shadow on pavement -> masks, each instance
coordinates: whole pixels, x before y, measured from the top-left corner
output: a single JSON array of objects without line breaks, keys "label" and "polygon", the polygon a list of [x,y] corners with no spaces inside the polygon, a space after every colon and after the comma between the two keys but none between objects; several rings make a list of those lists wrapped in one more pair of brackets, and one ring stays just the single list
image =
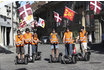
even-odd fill
[{"label": "shadow on pavement", "polygon": [[0,53],[10,54],[14,53],[0,46]]},{"label": "shadow on pavement", "polygon": [[20,69],[15,69],[18,70],[28,70],[25,68],[18,68]]},{"label": "shadow on pavement", "polygon": [[49,61],[49,58],[46,58],[43,60],[48,61]]},{"label": "shadow on pavement", "polygon": [[99,53],[100,54],[104,54],[104,45],[103,47],[102,43],[98,43],[100,44],[92,44],[91,47],[92,52]]}]

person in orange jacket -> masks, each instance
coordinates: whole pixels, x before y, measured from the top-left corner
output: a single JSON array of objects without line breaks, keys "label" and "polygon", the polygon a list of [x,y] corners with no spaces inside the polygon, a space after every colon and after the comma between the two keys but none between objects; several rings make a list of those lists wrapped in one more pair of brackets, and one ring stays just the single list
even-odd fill
[{"label": "person in orange jacket", "polygon": [[15,37],[15,42],[16,48],[16,52],[18,55],[17,54],[19,61],[20,59],[20,55],[22,52],[22,56],[24,60],[24,43],[23,34],[22,36],[20,29],[19,31],[18,29],[17,34]]},{"label": "person in orange jacket", "polygon": [[54,49],[54,45],[55,43],[56,53],[56,58],[58,58],[58,49],[59,37],[54,28],[52,32],[50,35],[50,39],[52,52],[52,56],[54,59],[55,56]]},{"label": "person in orange jacket", "polygon": [[85,29],[84,31],[84,25],[83,27],[82,25],[81,30],[78,37],[77,36],[76,42],[78,42],[78,38],[80,40],[80,44],[81,44],[80,48],[82,53],[83,53],[84,56],[85,52],[87,52],[87,33]]},{"label": "person in orange jacket", "polygon": [[64,33],[63,42],[65,45],[65,56],[71,56],[73,53],[72,47],[73,41],[73,34],[68,27],[67,29],[66,27],[66,32]]},{"label": "person in orange jacket", "polygon": [[31,34],[29,28],[26,28],[25,34],[23,35],[24,39],[25,47],[25,55],[28,54],[28,45],[30,45],[30,49],[29,47],[30,51],[30,54],[29,52],[30,58],[31,61],[32,59],[32,41],[33,37],[32,36],[32,32]]},{"label": "person in orange jacket", "polygon": [[38,50],[38,42],[42,42],[38,39],[38,36],[35,30],[33,34],[32,47],[32,53],[36,53]]}]

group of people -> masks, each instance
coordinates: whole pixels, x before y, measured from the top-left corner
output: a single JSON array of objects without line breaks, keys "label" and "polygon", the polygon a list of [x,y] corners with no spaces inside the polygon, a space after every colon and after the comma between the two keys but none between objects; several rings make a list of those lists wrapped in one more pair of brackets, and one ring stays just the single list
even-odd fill
[{"label": "group of people", "polygon": [[41,41],[39,40],[36,32],[35,30],[32,36],[32,32],[31,34],[29,28],[26,28],[25,34],[23,35],[22,35],[20,30],[17,31],[17,34],[15,38],[16,50],[17,55],[18,53],[17,57],[18,55],[18,59],[20,59],[20,55],[22,54],[22,58],[24,59],[24,55],[28,54],[28,45],[29,43],[30,47],[29,49],[30,51],[29,56],[30,54],[30,59],[32,59],[32,53],[34,53],[38,50],[35,49],[39,46],[36,44],[39,44],[37,43]]},{"label": "group of people", "polygon": [[[71,56],[73,53],[73,49],[71,48],[73,48],[72,44],[73,44],[75,40],[73,40],[73,32],[71,32],[69,28],[66,28],[65,34],[64,32],[63,42],[65,45],[65,56],[68,57],[66,56]],[[84,25],[83,27],[82,25],[81,30],[80,32],[78,37],[77,35],[76,42],[77,44],[79,42],[81,45],[80,50],[81,48],[81,54],[82,52],[84,56],[86,51],[87,53],[87,33],[84,29]],[[53,48],[54,44],[52,44],[56,42],[56,47],[55,45],[56,51],[56,56],[58,59],[58,47],[59,39],[58,35],[55,31],[55,29],[53,29],[53,31],[50,35],[50,41],[52,45],[51,46],[52,52],[52,56],[55,57],[54,50],[54,46]],[[68,53],[68,51],[69,51],[69,52]]]},{"label": "group of people", "polygon": [[[18,55],[18,59],[20,59],[20,54],[22,51],[22,56],[24,59],[24,55],[28,54],[28,44],[30,44],[30,59],[32,59],[32,53],[35,53],[36,51],[36,49],[38,45],[37,45],[40,40],[39,40],[36,32],[34,30],[33,36],[32,34],[28,28],[27,27],[24,35],[22,35],[20,30],[17,31],[17,33],[15,41],[16,47],[16,51]],[[68,56],[69,54],[69,53],[71,54],[69,55],[72,55],[73,54],[72,45],[74,42],[74,41],[76,41],[76,43],[80,42],[81,46],[82,49],[80,49],[84,52],[87,52],[87,35],[86,31],[85,31],[83,26],[82,25],[80,33],[79,34],[79,35],[76,40],[75,40],[73,40],[73,32],[71,32],[69,28],[66,28],[66,30],[64,34],[63,41],[63,42],[65,45],[65,55]],[[50,38],[51,48],[52,52],[51,52],[53,57],[56,57],[58,58],[58,49],[59,45],[58,47],[59,41],[59,37],[56,31],[54,30],[56,29],[53,29],[51,35],[50,33],[50,37],[48,38]],[[55,43],[56,52],[56,56],[55,56],[54,49],[54,45]],[[68,53],[68,51],[67,49],[70,49],[68,50],[71,52]],[[20,48],[21,46],[21,50]]]}]

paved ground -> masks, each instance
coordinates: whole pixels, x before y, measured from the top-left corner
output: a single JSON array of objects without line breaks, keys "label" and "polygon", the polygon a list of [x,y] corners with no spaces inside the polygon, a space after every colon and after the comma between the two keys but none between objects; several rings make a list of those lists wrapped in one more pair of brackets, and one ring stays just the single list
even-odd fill
[{"label": "paved ground", "polygon": [[[8,53],[0,53],[0,70],[104,70],[104,51],[103,53],[104,48],[98,45],[93,45],[92,50],[91,60],[87,62],[83,61],[78,61],[77,64],[67,64],[53,63],[49,64],[51,63],[48,63],[47,59],[49,59],[50,51],[51,53],[50,46],[51,45],[39,45],[39,49],[42,53],[42,59],[41,61],[37,61],[34,63],[30,63],[27,65],[15,65],[14,60],[16,55],[15,50],[15,48],[10,48],[9,50],[13,51],[12,52],[7,54]],[[60,44],[62,45],[58,45],[60,46],[59,51],[64,53],[64,45]]]}]

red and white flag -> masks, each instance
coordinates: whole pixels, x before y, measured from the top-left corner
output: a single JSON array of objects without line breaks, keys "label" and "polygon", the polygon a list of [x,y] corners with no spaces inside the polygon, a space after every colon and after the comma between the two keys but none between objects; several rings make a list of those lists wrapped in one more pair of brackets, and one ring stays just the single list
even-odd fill
[{"label": "red and white flag", "polygon": [[55,20],[57,23],[61,23],[62,19],[62,15],[61,17],[57,12],[54,12],[54,16]]},{"label": "red and white flag", "polygon": [[19,29],[24,28],[26,26],[26,22],[21,20],[21,22],[19,24]]},{"label": "red and white flag", "polygon": [[101,3],[98,1],[90,1],[90,10],[92,10],[96,13],[99,14],[101,9]]},{"label": "red and white flag", "polygon": [[22,20],[23,21],[24,21],[28,24],[32,22],[33,20],[32,10],[30,4],[29,3],[19,8],[19,13]]}]

